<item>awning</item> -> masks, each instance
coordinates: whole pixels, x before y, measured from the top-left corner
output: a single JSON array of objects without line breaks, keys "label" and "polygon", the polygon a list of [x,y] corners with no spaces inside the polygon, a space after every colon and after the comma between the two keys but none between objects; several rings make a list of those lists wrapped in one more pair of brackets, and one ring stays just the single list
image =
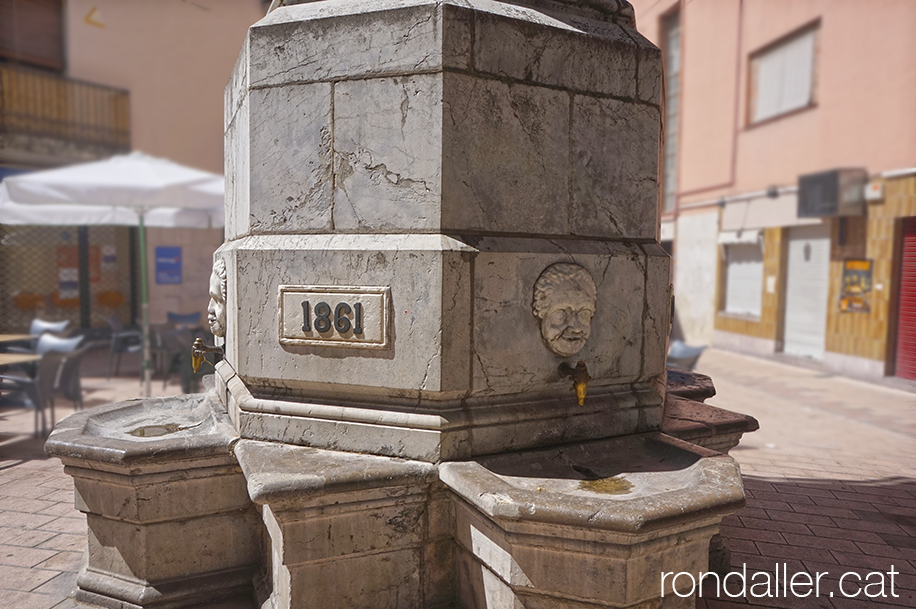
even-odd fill
[{"label": "awning", "polygon": [[762,241],[763,231],[759,229],[751,229],[747,230],[727,231],[719,232],[718,243],[723,245],[742,244],[757,244]]}]

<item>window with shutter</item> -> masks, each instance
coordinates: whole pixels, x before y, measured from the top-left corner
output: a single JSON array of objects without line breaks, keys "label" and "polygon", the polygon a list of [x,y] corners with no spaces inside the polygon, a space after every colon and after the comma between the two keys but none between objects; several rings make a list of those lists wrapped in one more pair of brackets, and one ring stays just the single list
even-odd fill
[{"label": "window with shutter", "polygon": [[14,61],[25,64],[62,71],[64,66],[63,25],[62,0],[0,0],[0,58]]},{"label": "window with shutter", "polygon": [[735,314],[760,316],[761,312],[763,281],[763,252],[759,244],[755,243],[751,244],[742,243],[726,245],[725,312]]},{"label": "window with shutter", "polygon": [[814,103],[815,61],[818,29],[810,28],[767,48],[751,57],[750,108],[749,123],[757,123],[796,110],[810,106]]}]

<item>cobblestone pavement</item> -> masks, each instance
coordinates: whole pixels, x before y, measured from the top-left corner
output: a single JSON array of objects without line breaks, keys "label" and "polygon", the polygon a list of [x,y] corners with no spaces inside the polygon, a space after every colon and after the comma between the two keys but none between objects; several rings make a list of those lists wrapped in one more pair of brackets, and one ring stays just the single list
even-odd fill
[{"label": "cobblestone pavement", "polygon": [[[747,593],[742,595],[740,579],[734,575],[717,595],[714,578],[707,580],[697,609],[725,609],[749,604],[762,607],[838,609],[916,607],[916,394],[839,377],[816,369],[787,366],[783,363],[709,349],[701,358],[698,371],[713,377],[718,393],[708,403],[757,417],[761,430],[746,436],[731,454],[738,461],[745,476],[747,508],[725,521],[721,532],[732,553],[732,572],[747,568]],[[783,577],[806,572],[815,580],[823,572],[817,598],[813,587],[804,587],[805,575],[797,576],[797,597],[780,581],[778,599],[775,592],[776,563]],[[758,571],[767,572],[772,586],[767,596],[766,575],[752,575]],[[896,571],[892,592],[889,571]],[[839,587],[841,577],[849,571],[843,582],[844,596]],[[877,596],[884,580],[884,596]]]},{"label": "cobblestone pavement", "polygon": [[[0,408],[0,609],[65,609],[78,607],[70,598],[75,588],[77,575],[86,545],[86,517],[75,509],[71,478],[65,474],[60,460],[46,457],[43,451],[43,440],[33,438],[33,412],[21,409]],[[134,368],[133,377],[108,380],[104,378],[82,378],[86,408],[140,396],[141,389]],[[153,396],[180,394],[180,385],[172,384],[164,388],[161,379],[152,383]],[[58,399],[57,420],[73,412],[68,402]],[[83,363],[84,368],[97,371],[101,367],[92,361]]]},{"label": "cobblestone pavement", "polygon": [[[702,356],[698,370],[713,377],[719,394],[709,403],[757,417],[762,429],[747,436],[732,453],[745,472],[748,507],[725,522],[721,530],[732,555],[732,570],[747,566],[748,585],[761,582],[752,575],[759,570],[773,574],[776,562],[788,572],[825,573],[820,582],[820,597],[794,598],[783,595],[778,598],[728,598],[723,590],[717,597],[709,579],[697,609],[728,609],[749,603],[759,607],[840,609],[916,607],[916,394],[832,376],[824,372],[710,349]],[[85,517],[73,508],[72,486],[59,461],[45,457],[39,441],[32,438],[32,412],[0,408],[0,608],[40,609],[76,607],[71,597],[85,544]],[[83,378],[87,407],[138,396],[140,389],[135,377],[107,381],[102,378]],[[872,571],[884,573],[886,598],[868,599],[863,589],[854,599],[840,596],[839,577],[851,571],[864,578]],[[154,395],[179,394],[179,386],[153,382]],[[844,588],[850,595],[858,589],[854,576],[848,576]],[[735,577],[729,579],[729,593],[738,593]],[[888,572],[896,570],[892,598]],[[61,406],[58,419],[73,411]]]}]

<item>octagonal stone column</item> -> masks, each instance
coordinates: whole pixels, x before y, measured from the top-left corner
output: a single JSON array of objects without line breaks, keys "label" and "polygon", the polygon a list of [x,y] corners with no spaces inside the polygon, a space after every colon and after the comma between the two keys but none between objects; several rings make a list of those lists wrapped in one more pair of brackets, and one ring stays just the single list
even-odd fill
[{"label": "octagonal stone column", "polygon": [[[227,241],[217,254],[228,264],[229,299],[226,362],[220,373],[225,398],[244,437],[432,461],[659,429],[662,415],[664,361],[670,309],[669,258],[657,243],[661,54],[635,30],[631,6],[612,0],[588,2],[378,1],[326,0],[278,8],[250,29],[226,94]],[[544,339],[533,306],[534,285],[546,268],[558,263],[578,265],[595,283],[595,303],[588,339],[574,356],[558,355]],[[384,341],[299,329],[324,299],[329,309],[350,311],[347,324],[357,323],[352,310],[358,302]],[[558,365],[582,360],[589,370],[588,396],[581,406]],[[385,291],[384,300],[369,301],[365,291]]]}]

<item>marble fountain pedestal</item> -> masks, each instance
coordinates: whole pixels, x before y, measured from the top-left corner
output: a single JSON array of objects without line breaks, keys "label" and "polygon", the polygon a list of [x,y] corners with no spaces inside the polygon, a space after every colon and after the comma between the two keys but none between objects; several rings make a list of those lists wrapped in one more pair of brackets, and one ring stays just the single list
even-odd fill
[{"label": "marble fountain pedestal", "polygon": [[[89,514],[90,548],[77,599],[105,607],[259,606],[263,608],[516,609],[692,606],[693,596],[661,585],[661,572],[706,571],[709,545],[721,519],[744,505],[740,472],[730,456],[663,434],[666,394],[665,357],[671,305],[670,260],[657,242],[661,82],[661,53],[635,30],[632,7],[624,1],[325,0],[278,7],[250,28],[226,93],[226,243],[216,252],[211,308],[225,351],[208,394],[160,402],[142,400],[68,418],[52,436],[47,450],[61,457],[78,486],[78,507]],[[128,433],[149,427],[163,434],[155,439]]]}]

